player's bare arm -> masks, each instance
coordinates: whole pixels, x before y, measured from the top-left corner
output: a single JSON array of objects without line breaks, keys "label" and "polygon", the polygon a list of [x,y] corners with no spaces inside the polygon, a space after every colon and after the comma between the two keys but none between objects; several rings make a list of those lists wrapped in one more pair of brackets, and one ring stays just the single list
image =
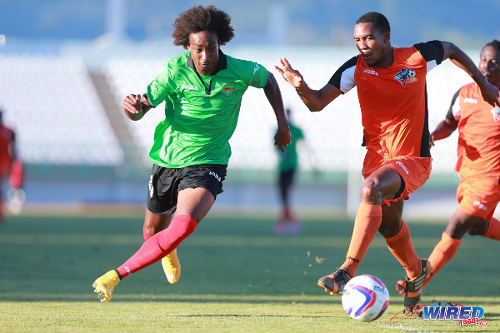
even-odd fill
[{"label": "player's bare arm", "polygon": [[286,58],[281,58],[280,61],[281,67],[275,66],[276,69],[290,85],[296,89],[297,93],[306,106],[308,107],[310,111],[320,111],[332,101],[341,94],[341,91],[334,86],[330,84],[325,85],[321,90],[315,90],[311,89],[304,80],[300,72],[292,68],[290,64]]},{"label": "player's bare arm", "polygon": [[125,97],[122,103],[122,107],[124,111],[128,118],[134,121],[140,120],[152,107],[145,95],[135,94],[131,94]]},{"label": "player's bare arm", "polygon": [[273,109],[277,119],[278,129],[275,135],[274,140],[274,144],[278,146],[285,153],[285,147],[291,142],[291,137],[288,123],[287,119],[285,115],[281,93],[278,85],[272,73],[268,72],[268,79],[266,84],[263,88],[266,96]]},{"label": "player's bare arm", "polygon": [[458,125],[458,121],[445,118],[444,120],[439,123],[431,134],[430,137],[430,147],[434,146],[434,142],[448,137],[455,131]]},{"label": "player's bare arm", "polygon": [[449,58],[453,63],[462,69],[477,83],[481,90],[484,100],[493,106],[500,106],[499,97],[499,92],[497,87],[488,82],[470,58],[459,48],[455,44],[448,42],[443,42],[444,55],[443,60],[444,60]]}]

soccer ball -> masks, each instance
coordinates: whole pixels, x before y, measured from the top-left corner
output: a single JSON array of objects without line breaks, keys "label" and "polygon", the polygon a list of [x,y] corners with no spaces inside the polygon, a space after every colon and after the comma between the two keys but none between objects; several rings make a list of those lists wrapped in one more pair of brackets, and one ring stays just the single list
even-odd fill
[{"label": "soccer ball", "polygon": [[349,316],[357,320],[364,321],[372,321],[378,319],[387,309],[389,302],[389,293],[383,282],[377,277],[370,275],[359,275],[350,280],[344,287],[342,295],[342,304],[344,309]]}]

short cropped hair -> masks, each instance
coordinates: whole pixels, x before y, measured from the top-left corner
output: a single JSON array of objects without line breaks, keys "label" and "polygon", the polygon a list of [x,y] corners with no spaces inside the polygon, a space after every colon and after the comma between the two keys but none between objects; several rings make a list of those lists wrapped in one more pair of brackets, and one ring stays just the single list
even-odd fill
[{"label": "short cropped hair", "polygon": [[372,23],[374,24],[374,28],[381,32],[381,33],[390,32],[390,26],[389,22],[386,17],[382,14],[378,12],[368,12],[357,19],[356,24],[361,23]]},{"label": "short cropped hair", "polygon": [[174,41],[174,45],[183,46],[186,48],[189,43],[189,37],[191,33],[196,33],[202,31],[208,31],[216,33],[221,45],[223,45],[231,40],[234,36],[234,30],[230,24],[231,20],[229,15],[213,6],[204,7],[200,5],[192,7],[179,15],[173,24],[174,30],[172,34]]},{"label": "short cropped hair", "polygon": [[500,41],[495,39],[496,40],[493,40],[487,43],[483,48],[484,49],[486,47],[490,46],[496,49],[498,53],[500,50]]}]

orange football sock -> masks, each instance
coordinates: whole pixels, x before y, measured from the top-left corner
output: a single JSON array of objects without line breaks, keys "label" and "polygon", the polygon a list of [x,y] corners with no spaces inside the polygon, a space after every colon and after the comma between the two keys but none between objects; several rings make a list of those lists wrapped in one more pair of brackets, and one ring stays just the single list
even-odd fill
[{"label": "orange football sock", "polygon": [[354,277],[357,269],[366,252],[377,232],[382,220],[382,205],[370,205],[361,203],[355,219],[353,231],[349,248],[347,252],[346,260],[340,268],[346,268],[351,276]]},{"label": "orange football sock", "polygon": [[421,271],[421,264],[420,259],[417,255],[412,243],[410,231],[406,223],[402,219],[401,224],[401,229],[396,235],[389,237],[385,238],[389,250],[404,268],[409,279],[413,279],[419,275]]},{"label": "orange football sock", "polygon": [[489,227],[487,231],[482,236],[497,240],[500,240],[500,222],[498,219],[492,218],[489,222]]},{"label": "orange football sock", "polygon": [[424,282],[424,286],[453,258],[454,257],[462,241],[461,239],[456,239],[451,237],[443,231],[441,241],[436,245],[428,259],[431,262],[433,269],[431,273]]}]

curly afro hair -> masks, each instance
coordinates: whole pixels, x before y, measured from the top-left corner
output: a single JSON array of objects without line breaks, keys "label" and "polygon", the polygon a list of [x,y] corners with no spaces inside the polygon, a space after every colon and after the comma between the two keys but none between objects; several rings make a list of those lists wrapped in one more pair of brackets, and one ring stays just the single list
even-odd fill
[{"label": "curly afro hair", "polygon": [[234,30],[230,24],[231,18],[227,13],[212,6],[205,7],[201,6],[195,6],[181,13],[174,23],[174,31],[172,35],[174,39],[174,45],[183,46],[186,48],[189,43],[189,35],[192,33],[196,33],[202,31],[211,31],[216,33],[221,45],[223,45],[230,41],[234,36]]}]

